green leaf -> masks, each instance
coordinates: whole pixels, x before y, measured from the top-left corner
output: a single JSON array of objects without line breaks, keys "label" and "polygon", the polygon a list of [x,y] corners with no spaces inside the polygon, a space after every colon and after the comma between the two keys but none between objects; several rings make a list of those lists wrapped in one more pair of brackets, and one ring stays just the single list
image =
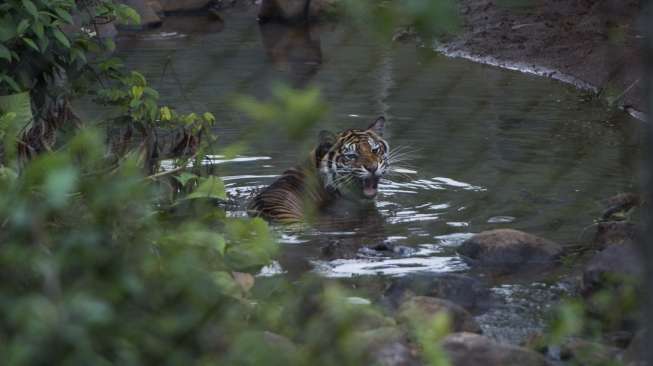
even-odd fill
[{"label": "green leaf", "polygon": [[25,31],[29,27],[30,23],[28,19],[23,19],[19,24],[16,31],[19,35],[22,35]]},{"label": "green leaf", "polygon": [[143,93],[143,87],[137,86],[132,86],[131,91],[132,96],[136,99],[140,99]]},{"label": "green leaf", "polygon": [[213,249],[219,253],[220,255],[224,255],[226,248],[226,242],[224,237],[220,234],[216,232],[204,230],[199,229],[187,234],[185,239],[189,244],[206,248]]},{"label": "green leaf", "polygon": [[260,267],[269,263],[277,248],[266,222],[259,218],[248,220],[229,221],[226,227],[226,236],[228,240],[228,245],[225,254],[225,262],[229,265],[232,270],[249,272],[256,267]]},{"label": "green leaf", "polygon": [[234,297],[239,298],[241,291],[238,285],[234,280],[228,273],[220,271],[221,272],[215,272],[213,276],[213,282],[217,287],[219,292],[225,295]]},{"label": "green leaf", "polygon": [[[187,172],[183,172],[177,176],[174,176],[177,181],[179,181],[182,186],[186,185],[188,181],[199,178],[196,174],[195,174]],[[168,107],[163,107],[166,108]]]},{"label": "green leaf", "polygon": [[126,5],[118,4],[116,8],[117,13],[120,21],[128,24],[131,23],[136,25],[140,24],[141,20],[140,15],[132,8]]},{"label": "green leaf", "polygon": [[[21,92],[23,93],[11,94],[13,95],[0,96],[0,111],[7,113],[15,113],[16,116],[12,119],[12,126],[0,126],[0,130],[5,131],[17,130],[29,126],[33,119],[30,96],[29,92]],[[6,82],[8,78],[13,81],[9,84],[14,83],[15,89],[19,89],[18,85],[8,76],[5,75],[2,77]]]},{"label": "green leaf", "polygon": [[129,104],[129,107],[133,109],[137,108],[138,107],[142,104],[142,101],[137,99],[132,99]]},{"label": "green leaf", "polygon": [[[161,120],[166,121],[170,121],[172,118],[172,113],[168,106],[164,106],[160,108],[160,116]],[[182,186],[186,184],[182,182]]]},{"label": "green leaf", "polygon": [[41,52],[45,52],[47,49],[49,45],[49,39],[46,37],[42,37],[38,38],[38,43],[41,50]]},{"label": "green leaf", "polygon": [[77,48],[72,48],[71,51],[73,61],[74,59],[78,59],[84,63],[88,63],[85,53],[81,49]]},{"label": "green leaf", "polygon": [[37,45],[36,44],[33,40],[27,37],[22,37],[21,39],[29,46],[33,49],[37,51],[40,51]]},{"label": "green leaf", "polygon": [[140,73],[136,71],[132,71],[130,74],[130,75],[132,79],[132,83],[138,86],[140,86],[145,87],[147,84],[145,77]]},{"label": "green leaf", "polygon": [[4,80],[7,84],[9,84],[12,89],[16,92],[20,92],[22,90],[18,84],[13,78],[8,75],[0,75],[0,80]]},{"label": "green leaf", "polygon": [[149,87],[145,87],[144,90],[144,94],[150,97],[157,99],[159,98],[159,93],[154,89]]},{"label": "green leaf", "polygon": [[61,8],[55,8],[55,11],[59,18],[63,20],[67,23],[69,24],[73,24],[73,20],[71,14],[67,11]]},{"label": "green leaf", "polygon": [[68,200],[70,193],[72,193],[76,185],[78,177],[78,172],[74,167],[69,166],[57,169],[50,172],[45,180],[44,189],[49,204],[54,207],[62,207]]},{"label": "green leaf", "polygon": [[104,41],[105,46],[107,50],[112,52],[115,50],[116,46],[114,40],[111,38],[106,38]]},{"label": "green leaf", "polygon": [[22,0],[23,5],[26,11],[27,10],[36,20],[39,16],[39,14],[38,10],[32,1],[28,0]]},{"label": "green leaf", "polygon": [[[0,166],[0,180],[5,181],[15,181],[18,177],[18,173],[14,170],[8,167],[2,166]],[[0,118],[0,122],[4,119]]]},{"label": "green leaf", "polygon": [[215,121],[215,117],[212,113],[208,112],[205,112],[203,115],[204,120],[210,123],[214,123]]},{"label": "green leaf", "polygon": [[47,38],[43,36],[45,32],[43,23],[39,22],[41,21],[37,21],[32,25],[32,29],[39,39],[42,39]]},{"label": "green leaf", "polygon": [[5,16],[0,19],[0,42],[6,42],[15,37],[17,28],[12,20],[9,16]]},{"label": "green leaf", "polygon": [[55,37],[61,44],[67,48],[70,48],[71,45],[69,40],[68,39],[65,34],[58,29],[53,29],[53,33]]},{"label": "green leaf", "polygon": [[209,176],[209,177],[201,179],[201,182],[195,191],[187,196],[186,199],[207,198],[211,198],[215,199],[226,200],[226,195],[224,183],[220,178],[213,176]]},{"label": "green leaf", "polygon": [[8,48],[1,44],[0,45],[0,59],[5,59],[10,62],[11,62],[11,54]]}]

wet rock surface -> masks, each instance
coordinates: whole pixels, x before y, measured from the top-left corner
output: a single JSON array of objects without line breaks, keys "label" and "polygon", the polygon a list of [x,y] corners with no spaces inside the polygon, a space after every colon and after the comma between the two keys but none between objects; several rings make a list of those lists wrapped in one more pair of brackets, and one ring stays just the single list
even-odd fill
[{"label": "wet rock surface", "polygon": [[645,361],[645,353],[649,344],[649,337],[648,339],[649,331],[643,330],[636,334],[625,351],[623,357],[624,364],[627,366],[647,366],[650,364]]},{"label": "wet rock surface", "polygon": [[522,366],[527,365],[532,366],[549,365],[545,358],[534,351],[521,347],[506,345],[495,342],[489,338],[481,335],[470,333],[453,333],[446,337],[442,342],[441,346],[448,356],[452,366]]},{"label": "wet rock surface", "polygon": [[399,308],[397,317],[400,322],[408,323],[415,321],[428,323],[430,319],[440,314],[446,314],[449,318],[451,322],[451,330],[457,332],[482,333],[481,327],[474,319],[471,314],[461,307],[449,301],[432,297],[416,296],[405,301]]},{"label": "wet rock surface", "polygon": [[372,358],[375,364],[381,366],[406,366],[421,365],[413,350],[403,343],[397,342],[386,344],[376,350],[372,350],[373,354]]},{"label": "wet rock surface", "polygon": [[597,230],[593,240],[593,246],[602,249],[612,245],[618,245],[626,243],[631,243],[635,240],[636,228],[634,224],[626,221],[608,221],[606,222],[601,222],[597,224]]},{"label": "wet rock surface", "polygon": [[616,287],[620,287],[623,281],[634,280],[643,274],[643,266],[640,255],[633,243],[630,243],[618,245],[612,245],[594,255],[587,264],[583,272],[582,279],[581,291],[585,296],[589,296],[602,289]]},{"label": "wet rock surface", "polygon": [[355,338],[362,343],[369,357],[376,365],[393,366],[400,366],[417,365],[419,364],[416,350],[412,349],[408,344],[405,334],[398,327],[383,327],[355,333]]},{"label": "wet rock surface", "polygon": [[621,193],[604,200],[603,203],[605,210],[602,215],[602,220],[608,220],[616,218],[618,219],[622,217],[631,210],[641,205],[642,201],[639,194],[629,192],[627,193]]},{"label": "wet rock surface", "polygon": [[623,353],[623,347],[617,347],[613,345],[607,340],[603,342],[576,337],[567,337],[552,344],[547,344],[550,340],[546,333],[538,333],[531,336],[522,346],[536,351],[544,355],[550,360],[557,362],[564,362],[564,364],[583,365],[608,365],[620,358]]},{"label": "wet rock surface", "polygon": [[384,300],[389,306],[397,307],[408,298],[412,296],[430,296],[448,300],[462,307],[468,311],[475,313],[485,310],[490,307],[493,301],[490,290],[487,285],[480,280],[466,275],[458,274],[445,274],[417,274],[403,277],[395,280],[389,285],[384,294]]},{"label": "wet rock surface", "polygon": [[606,364],[617,359],[622,352],[622,350],[618,348],[609,346],[601,343],[576,338],[572,338],[565,343],[561,348],[560,353],[561,359],[567,361],[573,361],[582,364],[595,365]]},{"label": "wet rock surface", "polygon": [[123,0],[124,4],[133,8],[140,16],[141,20],[140,26],[144,28],[152,28],[160,26],[162,24],[163,20],[149,1],[141,0]]},{"label": "wet rock surface", "polygon": [[556,243],[524,232],[510,229],[497,229],[480,233],[465,241],[461,246],[458,251],[470,265],[489,268],[505,273],[517,271],[527,266],[548,266],[554,264],[556,260],[562,253],[562,247]]}]

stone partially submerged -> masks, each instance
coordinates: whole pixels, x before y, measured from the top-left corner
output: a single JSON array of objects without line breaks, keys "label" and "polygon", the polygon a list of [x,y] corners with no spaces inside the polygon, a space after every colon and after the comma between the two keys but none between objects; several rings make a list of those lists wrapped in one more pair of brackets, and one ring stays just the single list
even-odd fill
[{"label": "stone partially submerged", "polygon": [[439,314],[444,313],[449,317],[452,331],[459,332],[482,333],[481,328],[469,312],[457,305],[447,300],[424,296],[416,296],[407,300],[399,306],[398,319],[401,322],[406,322],[417,321],[426,324],[434,317]]},{"label": "stone partially submerged", "polygon": [[486,310],[490,307],[494,300],[487,284],[476,278],[471,277],[467,275],[455,273],[417,273],[398,278],[393,280],[384,293],[384,301],[391,307],[396,308],[407,299],[413,296],[428,296],[448,300],[462,307],[468,311],[476,313]]},{"label": "stone partially submerged", "polygon": [[458,252],[468,264],[498,270],[502,272],[511,272],[521,269],[553,265],[563,252],[562,247],[557,243],[523,232],[511,229],[497,229],[479,233],[464,242]]},{"label": "stone partially submerged", "polygon": [[494,341],[487,337],[472,333],[467,333],[463,332],[450,334],[442,340],[441,346],[447,355],[452,366],[545,366],[549,364],[543,356],[536,352],[522,347],[501,344]]}]

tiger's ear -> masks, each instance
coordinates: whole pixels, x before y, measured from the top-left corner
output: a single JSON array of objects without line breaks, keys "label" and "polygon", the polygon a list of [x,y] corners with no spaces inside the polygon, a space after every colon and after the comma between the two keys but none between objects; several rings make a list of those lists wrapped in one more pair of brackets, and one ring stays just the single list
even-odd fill
[{"label": "tiger's ear", "polygon": [[384,132],[385,123],[386,119],[382,116],[378,118],[377,117],[376,121],[371,124],[367,129],[367,130],[372,131],[378,135],[382,137]]},{"label": "tiger's ear", "polygon": [[331,148],[335,144],[336,138],[335,134],[325,130],[319,131],[318,140],[318,146],[316,149],[316,159],[319,161]]}]

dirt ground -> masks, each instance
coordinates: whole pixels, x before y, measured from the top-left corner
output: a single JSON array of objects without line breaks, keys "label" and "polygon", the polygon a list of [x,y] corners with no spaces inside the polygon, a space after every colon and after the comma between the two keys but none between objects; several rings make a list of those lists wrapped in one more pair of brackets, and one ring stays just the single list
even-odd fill
[{"label": "dirt ground", "polygon": [[643,34],[637,20],[641,12],[639,1],[625,0],[461,0],[462,32],[454,39],[441,47],[442,51],[453,56],[459,56],[506,67],[521,69],[573,83],[579,86],[596,90],[599,96],[629,111],[645,111],[644,85],[640,45],[643,40]]}]

